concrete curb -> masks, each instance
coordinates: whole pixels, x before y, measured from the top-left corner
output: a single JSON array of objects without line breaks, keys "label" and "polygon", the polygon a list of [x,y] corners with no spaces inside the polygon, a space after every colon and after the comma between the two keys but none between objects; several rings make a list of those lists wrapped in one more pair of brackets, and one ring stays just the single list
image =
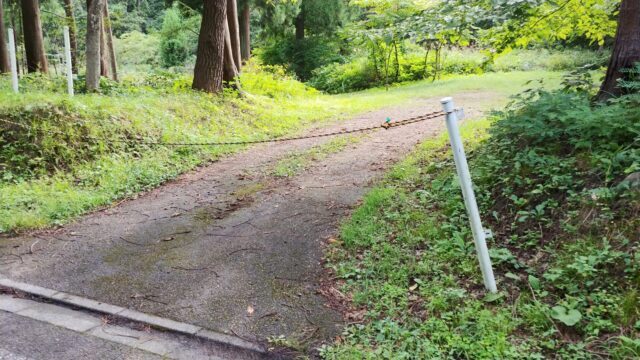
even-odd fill
[{"label": "concrete curb", "polygon": [[45,299],[69,305],[99,313],[111,315],[128,320],[148,325],[154,328],[191,336],[201,339],[244,350],[264,354],[268,351],[261,345],[242,339],[238,337],[210,330],[202,327],[155,316],[117,306],[70,294],[25,283],[19,282],[0,276],[0,286],[23,292],[29,294]]}]

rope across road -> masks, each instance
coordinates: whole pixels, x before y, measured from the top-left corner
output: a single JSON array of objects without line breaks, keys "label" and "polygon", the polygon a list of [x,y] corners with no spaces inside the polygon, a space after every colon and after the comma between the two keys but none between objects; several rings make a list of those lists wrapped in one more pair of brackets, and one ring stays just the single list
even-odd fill
[{"label": "rope across road", "polygon": [[[394,122],[389,119],[384,123],[380,125],[350,129],[345,129],[332,132],[317,134],[313,134],[295,137],[287,137],[257,140],[239,141],[217,142],[198,142],[194,143],[184,142],[168,142],[150,141],[130,139],[125,140],[121,139],[101,138],[88,135],[80,137],[86,140],[93,140],[125,143],[151,146],[168,147],[185,147],[192,146],[197,147],[220,146],[230,146],[275,143],[311,139],[336,136],[357,133],[367,132],[385,129],[386,130],[430,120],[447,114],[442,111],[438,111]],[[63,132],[37,129],[27,125],[3,119],[0,119],[1,122],[21,127],[30,130],[43,132],[54,136],[65,135]]]}]

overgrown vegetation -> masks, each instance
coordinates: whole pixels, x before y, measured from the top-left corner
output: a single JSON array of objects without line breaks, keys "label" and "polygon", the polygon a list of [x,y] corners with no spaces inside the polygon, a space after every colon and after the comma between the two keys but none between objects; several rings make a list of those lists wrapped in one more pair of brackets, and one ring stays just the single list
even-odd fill
[{"label": "overgrown vegetation", "polygon": [[[0,166],[2,173],[0,184],[0,232],[41,227],[62,223],[85,212],[151,188],[220,155],[240,149],[238,147],[162,147],[140,144],[138,142],[207,142],[271,138],[298,131],[307,124],[324,119],[335,119],[345,115],[399,103],[413,98],[416,92],[433,97],[441,91],[471,91],[479,89],[500,89],[499,94],[508,94],[521,87],[525,81],[541,76],[558,77],[550,73],[514,73],[504,76],[462,78],[439,82],[437,87],[422,82],[389,92],[373,91],[352,96],[328,97],[286,76],[282,70],[275,68],[265,71],[251,64],[242,76],[243,87],[249,95],[242,97],[233,92],[227,92],[224,97],[217,97],[190,90],[190,78],[183,75],[159,72],[144,76],[130,76],[117,83],[103,80],[102,94],[85,94],[69,98],[64,92],[64,79],[34,75],[24,78],[21,84],[24,94],[12,94],[8,78],[0,79],[0,119],[30,127],[0,122]],[[81,91],[83,81],[79,78],[77,91]],[[171,95],[171,103],[165,100]]]},{"label": "overgrown vegetation", "polygon": [[407,51],[398,56],[399,66],[391,74],[387,75],[381,73],[366,56],[356,56],[345,62],[335,62],[315,70],[308,84],[317,89],[331,93],[340,93],[356,91],[376,87],[388,86],[392,84],[421,80],[434,80],[455,75],[474,74],[481,74],[487,72],[529,71],[536,70],[569,71],[585,66],[599,67],[605,63],[607,54],[586,50],[548,50],[544,49],[522,50],[516,50],[500,57],[491,62],[479,50],[461,49],[441,50],[441,54],[421,51],[416,47],[411,51]]},{"label": "overgrown vegetation", "polygon": [[410,158],[395,167],[383,184],[374,189],[349,221],[342,226],[340,240],[327,250],[331,266],[353,306],[350,316],[362,322],[348,327],[337,343],[320,351],[325,358],[340,359],[365,358],[467,358],[563,358],[578,359],[601,358],[627,359],[640,357],[640,215],[640,191],[636,185],[621,180],[640,169],[640,95],[628,95],[597,106],[590,103],[588,93],[569,89],[564,91],[530,90],[517,97],[509,107],[486,120],[468,122],[462,126],[474,181],[485,224],[495,233],[490,245],[500,294],[485,295],[463,203],[446,137],[427,141]]}]

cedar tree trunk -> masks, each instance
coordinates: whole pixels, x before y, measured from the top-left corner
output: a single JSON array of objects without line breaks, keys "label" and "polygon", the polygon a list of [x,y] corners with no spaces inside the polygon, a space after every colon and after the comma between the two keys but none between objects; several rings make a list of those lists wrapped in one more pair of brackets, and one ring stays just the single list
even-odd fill
[{"label": "cedar tree trunk", "polygon": [[48,73],[48,65],[44,47],[42,29],[40,17],[39,3],[38,0],[21,0],[22,15],[23,21],[23,28],[26,56],[28,72],[37,72]]},{"label": "cedar tree trunk", "polygon": [[86,45],[86,86],[88,91],[96,91],[99,87],[101,64],[101,53],[100,49],[101,35],[102,12],[104,8],[104,0],[87,0],[87,22]]},{"label": "cedar tree trunk", "polygon": [[226,13],[227,7],[226,0],[203,0],[204,2],[202,21],[199,37],[196,62],[194,70],[194,78],[192,87],[197,90],[200,90],[212,93],[217,93],[222,90],[223,82],[223,76],[225,41]]},{"label": "cedar tree trunk", "polygon": [[240,24],[241,55],[242,60],[247,61],[251,56],[251,47],[250,18],[250,5],[248,1],[244,5],[243,9],[241,13]]},{"label": "cedar tree trunk", "polygon": [[609,64],[606,76],[598,95],[598,100],[604,100],[613,96],[620,96],[624,90],[618,87],[618,80],[624,78],[625,74],[620,71],[626,68],[632,68],[636,62],[640,62],[640,0],[622,0],[619,15],[618,26],[612,55]]},{"label": "cedar tree trunk", "polygon": [[108,6],[108,0],[105,0],[105,4],[103,16],[103,31],[105,38],[105,54],[107,57],[108,61],[110,80],[118,81],[117,61],[115,52],[111,22]]},{"label": "cedar tree trunk", "polygon": [[227,0],[227,17],[230,36],[232,54],[237,71],[240,71],[241,65],[241,52],[240,45],[239,24],[238,19],[237,0]]},{"label": "cedar tree trunk", "polygon": [[238,70],[234,60],[233,45],[232,47],[231,36],[226,22],[224,31],[225,37],[224,56],[224,60],[223,81],[229,83],[234,82],[238,75]]},{"label": "cedar tree trunk", "polygon": [[296,40],[304,40],[305,36],[305,16],[303,11],[301,9],[301,11],[298,15],[295,20],[295,36]]},{"label": "cedar tree trunk", "polygon": [[8,42],[6,38],[6,32],[4,24],[4,18],[3,5],[2,0],[0,0],[0,73],[6,73],[10,72],[10,62],[8,50],[7,46]]},{"label": "cedar tree trunk", "polygon": [[77,53],[77,29],[76,22],[73,10],[73,0],[64,0],[64,5],[65,13],[67,21],[67,25],[69,28],[70,41],[71,49],[72,67],[72,71],[74,74],[78,74]]},{"label": "cedar tree trunk", "polygon": [[100,73],[101,77],[105,77],[111,79],[112,79],[110,69],[111,71],[110,58],[106,42],[105,23],[104,14],[104,10],[103,8],[102,18],[100,24]]}]

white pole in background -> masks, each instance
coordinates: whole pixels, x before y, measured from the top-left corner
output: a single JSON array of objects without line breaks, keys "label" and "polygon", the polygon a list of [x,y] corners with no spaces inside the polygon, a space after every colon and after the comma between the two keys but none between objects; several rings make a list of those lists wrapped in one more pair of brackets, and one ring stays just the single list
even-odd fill
[{"label": "white pole in background", "polygon": [[8,28],[8,42],[9,48],[10,62],[12,81],[12,87],[14,92],[17,93],[19,92],[18,81],[18,74],[16,56],[16,50],[14,38],[14,33],[12,28]]},{"label": "white pole in background", "polygon": [[67,83],[68,89],[68,94],[73,97],[74,94],[74,87],[73,80],[72,63],[71,50],[69,30],[69,26],[64,26],[63,30],[65,50],[66,68]]},{"label": "white pole in background", "polygon": [[465,203],[469,217],[474,238],[476,251],[478,256],[483,277],[486,289],[493,293],[497,292],[496,284],[486,242],[486,234],[482,224],[474,192],[472,186],[472,182],[466,157],[458,126],[458,118],[455,109],[453,99],[449,97],[442,99],[441,103],[446,114],[446,122],[458,175],[460,182]]}]

